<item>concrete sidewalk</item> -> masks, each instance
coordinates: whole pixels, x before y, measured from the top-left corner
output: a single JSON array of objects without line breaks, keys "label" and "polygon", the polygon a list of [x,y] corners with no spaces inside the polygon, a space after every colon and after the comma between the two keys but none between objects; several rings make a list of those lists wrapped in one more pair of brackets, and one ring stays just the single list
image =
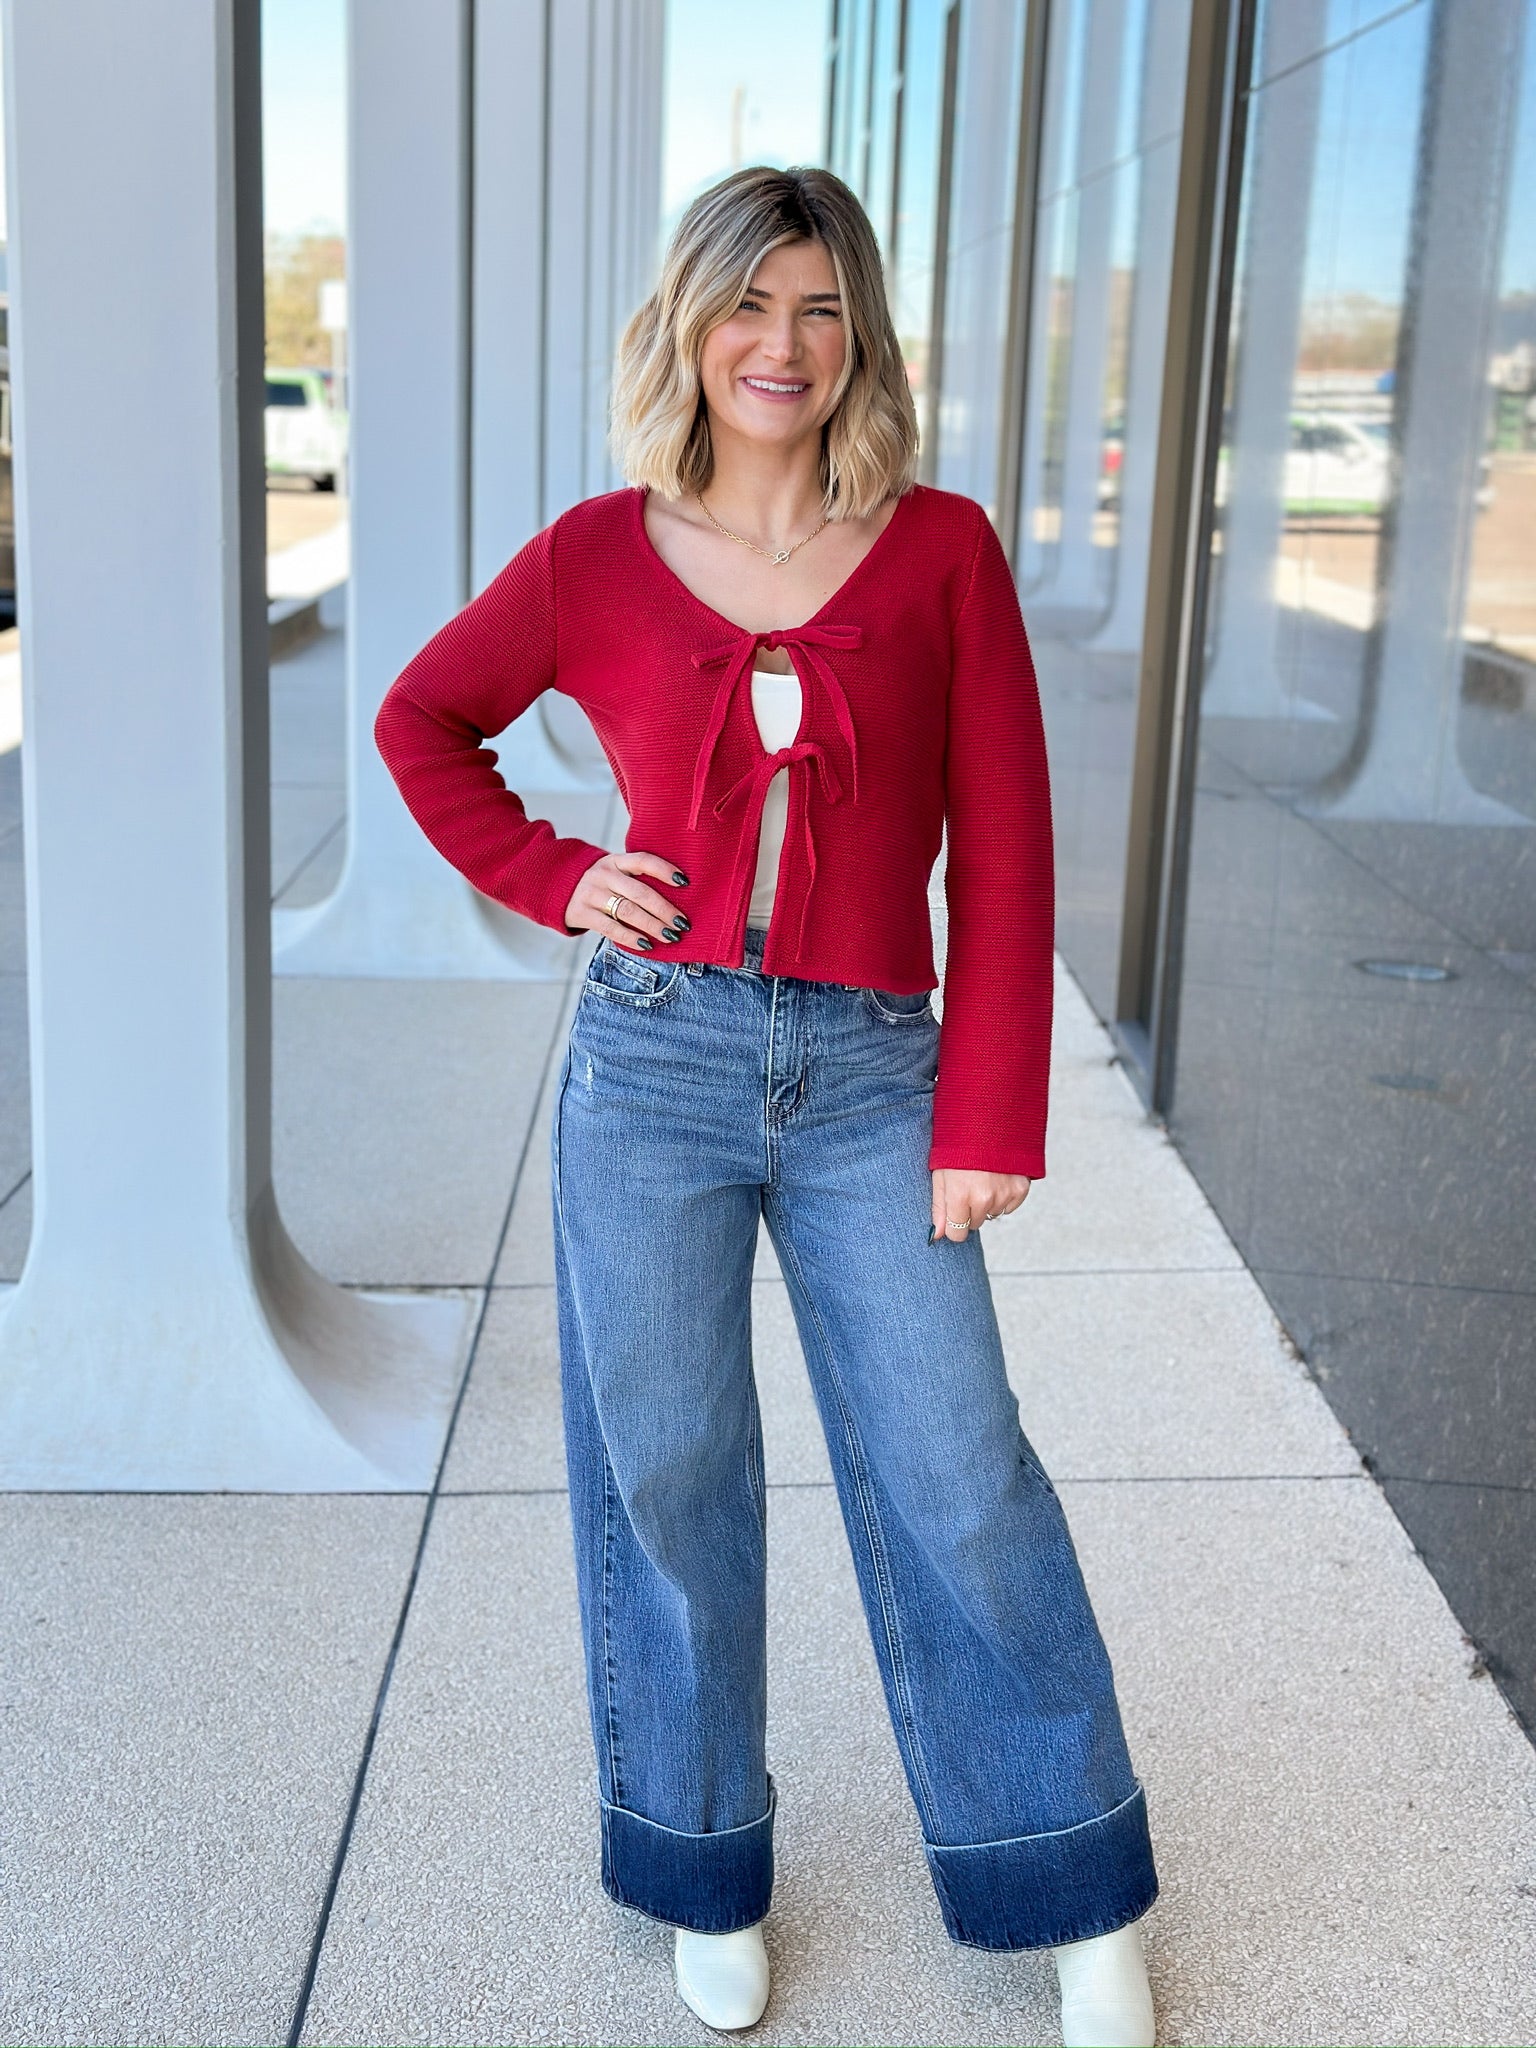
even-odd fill
[{"label": "concrete sidewalk", "polygon": [[[277,982],[278,1193],[299,1245],[339,1282],[473,1291],[480,1327],[439,1489],[430,1497],[1,1497],[0,2041],[280,2043],[296,2021],[309,2043],[681,2043],[712,2039],[672,1993],[667,1932],[602,1896],[560,1437],[546,1160],[550,1103],[585,946],[564,985]],[[1536,1758],[1175,1151],[1146,1117],[1074,982],[1059,974],[1049,1177],[983,1239],[1025,1425],[1060,1488],[1114,1661],[1164,1887],[1145,1924],[1165,2042],[1518,2043],[1536,2038]],[[958,1950],[944,1937],[883,1703],[784,1289],[764,1236],[752,1301],[771,1500],[771,1764],[781,1791],[771,2004],[752,2041],[823,2044],[1048,2042],[1057,2038],[1050,1959]],[[292,903],[323,893],[340,850],[340,719],[334,642],[320,642],[275,676],[275,887]],[[621,829],[603,806],[529,806],[614,845]],[[0,1096],[0,1139],[24,1149],[9,1059]],[[0,1210],[0,1236],[13,1262],[25,1190]]]}]

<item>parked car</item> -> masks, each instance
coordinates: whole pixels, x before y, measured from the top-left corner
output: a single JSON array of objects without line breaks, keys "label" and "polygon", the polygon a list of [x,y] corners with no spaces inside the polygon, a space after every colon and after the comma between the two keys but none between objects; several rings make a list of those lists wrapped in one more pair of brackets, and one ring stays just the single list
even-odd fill
[{"label": "parked car", "polygon": [[[1291,517],[1378,517],[1386,503],[1390,479],[1389,454],[1384,433],[1376,431],[1376,422],[1367,424],[1343,414],[1299,414],[1291,414],[1283,480],[1285,514]],[[1224,507],[1228,491],[1228,448],[1224,443],[1218,454],[1215,502]]]},{"label": "parked car", "polygon": [[1345,415],[1294,415],[1290,423],[1290,449],[1286,463],[1286,511],[1293,515],[1373,516],[1381,513],[1389,495],[1390,465],[1386,434]]},{"label": "parked car", "polygon": [[1097,503],[1101,511],[1119,510],[1124,452],[1125,419],[1122,412],[1105,423],[1101,447],[1100,471],[1097,483]]},{"label": "parked car", "polygon": [[[1326,412],[1292,413],[1283,476],[1284,511],[1289,518],[1376,520],[1383,514],[1393,484],[1388,420],[1378,417]],[[1485,509],[1492,499],[1489,459],[1485,453],[1479,461],[1475,500],[1478,509]],[[1219,452],[1215,496],[1218,507],[1226,504],[1228,485],[1228,449],[1224,442]]]},{"label": "parked car", "polygon": [[316,369],[269,369],[266,374],[265,445],[267,474],[309,477],[319,489],[334,490],[344,473],[347,447],[347,416],[332,405],[326,374]]}]

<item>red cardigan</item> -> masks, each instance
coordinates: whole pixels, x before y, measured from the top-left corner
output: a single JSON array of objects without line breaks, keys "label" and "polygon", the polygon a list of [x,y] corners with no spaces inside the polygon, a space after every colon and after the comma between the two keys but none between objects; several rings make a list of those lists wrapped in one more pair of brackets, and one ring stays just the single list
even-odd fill
[{"label": "red cardigan", "polygon": [[[1001,544],[980,505],[963,495],[915,484],[846,581],[806,624],[755,635],[697,598],[662,560],[643,525],[643,488],[624,488],[577,503],[528,541],[478,597],[442,628],[393,683],[376,718],[376,742],[412,813],[433,844],[483,893],[559,933],[576,936],[563,914],[580,877],[607,850],[530,818],[485,745],[551,687],[580,703],[606,752],[631,820],[625,844],[677,863],[688,885],[648,881],[690,915],[692,929],[655,957],[741,965],[762,805],[770,775],[789,763],[787,827],[763,971],[913,994],[937,986],[926,889],[947,827],[947,947],[930,1165],[1043,1177],[1053,988],[1054,874],[1048,768],[1036,678],[1014,583]],[[786,648],[803,687],[803,720],[794,745],[766,754],[752,714],[750,677],[757,645]]]}]

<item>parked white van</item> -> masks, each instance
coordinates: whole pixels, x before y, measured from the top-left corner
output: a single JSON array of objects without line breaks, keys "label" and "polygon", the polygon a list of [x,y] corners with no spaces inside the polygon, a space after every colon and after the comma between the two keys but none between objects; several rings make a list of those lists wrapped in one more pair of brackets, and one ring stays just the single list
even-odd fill
[{"label": "parked white van", "polygon": [[268,475],[308,476],[320,490],[334,490],[344,473],[347,445],[347,415],[333,408],[326,377],[320,370],[269,368],[266,373],[265,428],[265,456]]}]

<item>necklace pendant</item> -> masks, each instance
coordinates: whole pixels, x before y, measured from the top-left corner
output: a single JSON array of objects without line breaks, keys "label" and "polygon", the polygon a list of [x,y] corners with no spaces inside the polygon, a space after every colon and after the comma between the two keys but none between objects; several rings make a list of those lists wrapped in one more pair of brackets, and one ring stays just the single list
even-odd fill
[{"label": "necklace pendant", "polygon": [[776,564],[781,564],[785,562],[789,559],[790,550],[782,550],[775,553],[771,559]]}]

